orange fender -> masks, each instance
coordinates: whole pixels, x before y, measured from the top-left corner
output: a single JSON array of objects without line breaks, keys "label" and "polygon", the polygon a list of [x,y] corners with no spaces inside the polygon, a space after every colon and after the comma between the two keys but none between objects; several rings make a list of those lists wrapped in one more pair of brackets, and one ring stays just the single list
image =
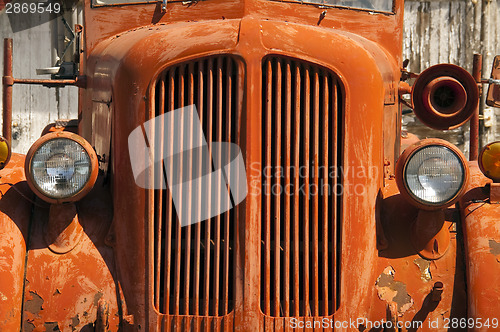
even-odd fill
[{"label": "orange fender", "polygon": [[4,169],[0,170],[0,325],[4,331],[15,331],[21,328],[21,310],[23,298],[23,282],[25,269],[26,251],[26,244],[28,240],[28,236],[33,194],[30,190],[25,180],[24,167],[24,156],[19,154],[13,154],[9,163]]},{"label": "orange fender", "polygon": [[93,190],[78,202],[65,204],[49,204],[37,198],[33,214],[31,232],[27,261],[24,291],[24,302],[22,324],[24,329],[37,331],[58,330],[64,331],[93,329],[95,326],[95,331],[117,331],[120,323],[120,306],[124,309],[124,303],[119,302],[119,282],[116,277],[113,248],[106,244],[108,238],[112,243],[112,233],[109,232],[112,218],[112,207],[111,198],[106,186],[99,179]]},{"label": "orange fender", "polygon": [[468,318],[474,318],[474,327],[470,331],[486,331],[500,328],[500,314],[498,310],[498,300],[500,296],[500,252],[500,204],[489,204],[489,190],[486,184],[492,181],[483,176],[475,162],[471,167],[471,183],[468,192],[461,202],[463,218],[463,226],[467,269],[468,313]]}]

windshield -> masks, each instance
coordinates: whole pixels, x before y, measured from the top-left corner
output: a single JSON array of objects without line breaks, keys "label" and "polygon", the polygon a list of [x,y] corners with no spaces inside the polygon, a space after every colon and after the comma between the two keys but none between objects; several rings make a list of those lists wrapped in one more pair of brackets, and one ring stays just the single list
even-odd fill
[{"label": "windshield", "polygon": [[307,3],[321,4],[327,6],[338,6],[365,9],[376,11],[391,12],[393,11],[393,1],[389,0],[301,0],[291,0],[294,1],[298,1],[302,2]]},{"label": "windshield", "polygon": [[[319,4],[327,6],[338,6],[372,10],[376,11],[391,12],[393,11],[393,4],[391,0],[288,0],[291,1],[296,1],[302,3],[306,3]],[[125,4],[142,3],[158,2],[158,0],[92,0],[93,4],[98,6],[103,5]]]},{"label": "windshield", "polygon": [[96,6],[105,5],[125,4],[144,3],[149,3],[160,2],[157,0],[92,0],[93,5],[98,5]]}]

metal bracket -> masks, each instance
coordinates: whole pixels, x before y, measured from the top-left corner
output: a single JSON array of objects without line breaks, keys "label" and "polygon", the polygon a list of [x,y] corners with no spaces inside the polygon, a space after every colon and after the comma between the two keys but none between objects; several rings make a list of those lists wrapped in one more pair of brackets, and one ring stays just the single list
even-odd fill
[{"label": "metal bracket", "polygon": [[64,25],[71,35],[71,38],[65,48],[61,56],[58,61],[57,60],[56,66],[58,66],[62,64],[62,60],[67,52],[70,46],[74,43],[76,35],[72,28],[69,25],[62,15],[61,18],[61,19]]},{"label": "metal bracket", "polygon": [[490,186],[490,204],[500,204],[500,183],[491,183]]},{"label": "metal bracket", "polygon": [[11,86],[14,85],[14,78],[11,76],[3,76],[3,80],[2,78],[3,85],[7,86]]},{"label": "metal bracket", "polygon": [[481,83],[488,84],[493,84],[500,85],[500,79],[496,79],[491,78],[487,79],[481,79]]}]

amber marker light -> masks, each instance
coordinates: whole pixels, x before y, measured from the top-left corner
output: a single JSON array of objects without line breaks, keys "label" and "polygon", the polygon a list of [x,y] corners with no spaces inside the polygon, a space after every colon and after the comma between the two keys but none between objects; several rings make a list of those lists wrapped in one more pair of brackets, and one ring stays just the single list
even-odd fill
[{"label": "amber marker light", "polygon": [[491,179],[495,182],[500,182],[500,141],[496,141],[488,144],[482,150],[480,154],[478,159],[480,168],[484,175]]},{"label": "amber marker light", "polygon": [[405,150],[398,160],[396,166],[396,181],[401,194],[410,202],[419,208],[427,210],[433,210],[447,207],[455,203],[464,193],[469,175],[469,171],[466,159],[458,148],[446,141],[439,139],[425,139],[412,145]]},{"label": "amber marker light", "polygon": [[0,169],[3,169],[8,163],[11,157],[11,150],[10,146],[8,142],[5,138],[0,136]]},{"label": "amber marker light", "polygon": [[95,151],[85,139],[78,135],[68,132],[54,132],[43,136],[33,144],[27,154],[25,164],[25,170],[27,181],[31,189],[42,199],[50,203],[55,204],[78,201],[86,195],[93,187],[97,178],[98,172],[98,160]]}]

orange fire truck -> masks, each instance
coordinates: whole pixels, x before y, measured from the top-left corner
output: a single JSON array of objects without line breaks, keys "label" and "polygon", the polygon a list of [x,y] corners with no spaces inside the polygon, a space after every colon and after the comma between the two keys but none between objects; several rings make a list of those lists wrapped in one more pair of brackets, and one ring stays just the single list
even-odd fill
[{"label": "orange fire truck", "polygon": [[[47,80],[18,78],[12,72],[12,40],[4,40],[3,135],[0,145],[0,330],[5,331],[292,331],[408,331],[461,330],[482,331],[498,329],[500,288],[500,143],[491,143],[478,153],[478,107],[482,85],[490,82],[489,103],[500,101],[496,78],[500,61],[495,61],[492,79],[481,79],[481,58],[476,56],[473,75],[452,64],[436,65],[419,74],[408,72],[402,59],[403,0],[287,1],[263,0],[150,1],[110,0],[84,0],[84,24],[75,28],[79,41],[75,62],[79,73],[73,77]],[[10,153],[12,89],[15,84],[72,85],[79,86],[78,119],[51,123],[25,155]],[[193,193],[193,181],[180,196],[176,190],[162,148],[182,139],[197,137],[202,130],[211,161],[204,171],[224,176],[220,190],[244,189],[244,199],[233,204],[203,219],[202,204],[211,204],[221,198],[209,191]],[[401,109],[406,102],[429,127],[446,130],[471,121],[470,161],[453,145],[440,139],[418,139],[401,131]],[[237,145],[245,169],[235,183],[224,171],[224,157],[213,148],[218,141]],[[152,122],[156,119],[174,119],[177,110],[189,107],[198,127]],[[185,173],[202,169],[193,162],[193,150],[180,159]],[[197,220],[181,224],[181,212],[198,216]],[[147,186],[137,181],[136,170],[142,168]],[[411,94],[409,103],[401,96]]]}]

